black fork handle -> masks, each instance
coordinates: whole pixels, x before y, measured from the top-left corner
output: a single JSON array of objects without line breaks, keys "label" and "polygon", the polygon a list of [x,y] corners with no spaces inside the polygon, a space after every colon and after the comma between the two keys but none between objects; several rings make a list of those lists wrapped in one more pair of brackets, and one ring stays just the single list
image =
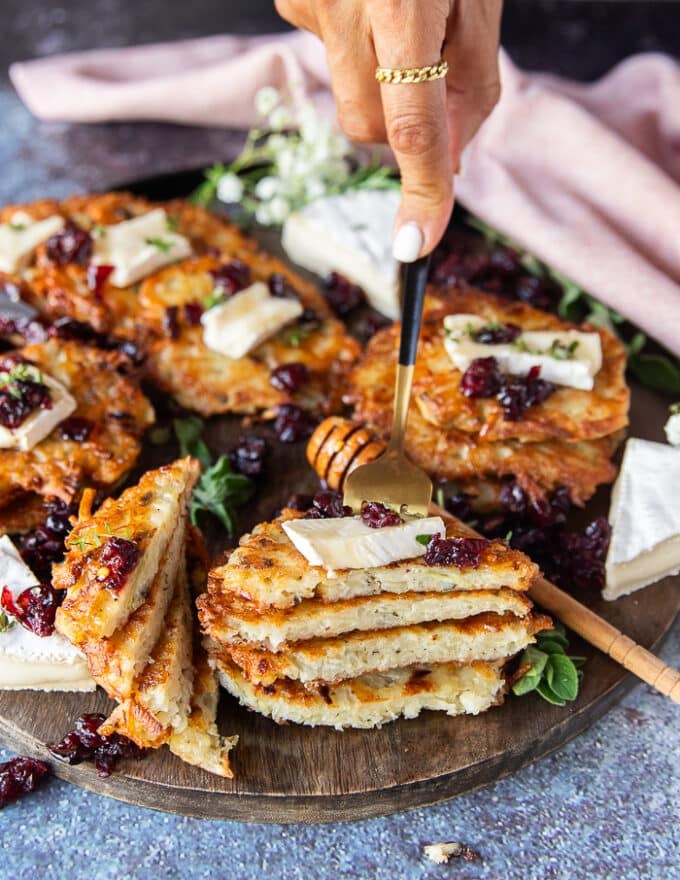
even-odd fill
[{"label": "black fork handle", "polygon": [[415,364],[423,307],[430,258],[428,254],[412,262],[403,264],[402,271],[402,319],[399,358],[399,364],[403,366],[410,366]]}]

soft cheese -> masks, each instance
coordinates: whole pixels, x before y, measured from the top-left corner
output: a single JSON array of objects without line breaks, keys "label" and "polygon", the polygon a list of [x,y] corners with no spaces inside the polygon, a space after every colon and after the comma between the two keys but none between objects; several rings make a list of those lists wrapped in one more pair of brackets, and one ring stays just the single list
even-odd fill
[{"label": "soft cheese", "polygon": [[539,365],[541,378],[554,383],[583,390],[593,390],[595,376],[603,365],[600,334],[573,330],[561,331],[525,331],[512,343],[491,344],[476,342],[473,335],[489,322],[474,314],[456,314],[447,316],[443,319],[445,348],[454,366],[464,372],[476,358],[495,357],[503,371],[517,375],[526,375],[532,367]]},{"label": "soft cheese", "polygon": [[[91,691],[95,689],[95,684],[90,675],[84,655],[65,638],[57,633],[42,639],[16,622],[11,628],[0,633],[0,690],[28,689],[70,691]],[[7,586],[15,597],[28,588],[37,586],[38,581],[23,561],[10,538],[3,534],[0,538],[0,587]]]},{"label": "soft cheese", "polygon": [[0,271],[11,273],[16,272],[25,266],[38,246],[62,229],[65,221],[61,216],[53,215],[40,221],[36,221],[24,212],[16,212],[11,218],[9,223],[0,224]]},{"label": "soft cheese", "polygon": [[632,438],[627,441],[620,472],[613,489],[609,516],[612,532],[606,563],[606,585],[603,592],[604,599],[614,599],[657,581],[666,576],[680,572],[680,451],[665,444]]},{"label": "soft cheese", "polygon": [[189,240],[171,229],[165,210],[158,208],[129,220],[112,225],[97,227],[93,232],[94,241],[93,264],[114,266],[114,270],[109,277],[110,283],[117,287],[126,287],[135,283],[149,274],[164,266],[189,256],[192,251]]},{"label": "soft cheese", "polygon": [[665,432],[668,443],[676,447],[680,447],[680,412],[674,409],[668,419],[665,425]]},{"label": "soft cheese", "polygon": [[356,190],[344,194],[319,198],[287,218],[282,229],[282,246],[291,260],[301,266],[322,276],[335,270],[363,288],[370,305],[394,321],[400,317],[398,289],[398,265],[392,254],[392,232],[400,200],[399,191]]},{"label": "soft cheese", "polygon": [[76,401],[61,383],[49,376],[42,374],[40,381],[49,388],[52,402],[51,409],[38,409],[33,412],[16,428],[12,429],[0,425],[0,448],[5,449],[13,448],[23,451],[32,449],[53,431],[57,425],[73,413],[77,406]]},{"label": "soft cheese", "polygon": [[201,318],[203,329],[203,340],[209,348],[231,358],[241,358],[302,314],[303,308],[299,300],[292,298],[273,297],[265,283],[257,282],[205,312]]},{"label": "soft cheese", "polygon": [[385,565],[405,559],[415,558],[424,554],[426,547],[415,539],[420,535],[445,535],[445,527],[441,517],[428,517],[409,520],[400,525],[376,529],[366,526],[359,516],[327,519],[297,519],[283,523],[283,528],[292,543],[311,565],[324,567],[328,570],[361,569]]}]

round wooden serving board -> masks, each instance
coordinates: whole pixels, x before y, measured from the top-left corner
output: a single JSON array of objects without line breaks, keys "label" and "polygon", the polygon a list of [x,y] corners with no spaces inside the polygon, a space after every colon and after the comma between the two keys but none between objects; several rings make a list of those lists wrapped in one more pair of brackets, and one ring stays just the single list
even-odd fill
[{"label": "round wooden serving board", "polygon": [[[417,719],[392,723],[378,730],[345,732],[274,723],[242,708],[227,694],[222,695],[219,722],[221,733],[241,737],[233,754],[234,780],[224,780],[181,762],[164,748],[148,754],[144,761],[124,763],[109,779],[99,779],[91,765],[68,766],[52,759],[43,744],[59,740],[79,713],[97,711],[108,713],[112,705],[101,690],[94,694],[48,694],[29,692],[0,692],[0,739],[9,749],[48,759],[56,775],[83,787],[133,804],[195,816],[265,822],[322,822],[364,818],[435,803],[495,780],[557,748],[588,727],[637,682],[613,662],[574,637],[572,652],[589,657],[578,701],[563,708],[551,706],[534,694],[521,698],[508,697],[504,705],[479,716],[450,718],[439,712],[425,712]],[[593,595],[577,596],[646,648],[656,650],[680,609],[678,578],[669,578],[638,593],[610,604]],[[305,462],[304,443],[286,446],[272,439],[267,473],[253,501],[242,513],[240,527],[245,530],[270,516],[293,492],[314,491],[318,481]],[[668,401],[642,387],[633,387],[631,435],[661,440]],[[205,438],[215,454],[233,445],[242,430],[239,418],[223,417],[206,424]],[[187,194],[198,180],[193,174],[140,184],[136,189],[156,199]],[[172,459],[177,449],[147,447],[140,471]],[[603,491],[590,503],[584,515],[591,518],[608,510],[609,491]],[[256,433],[272,438],[270,428],[256,425]],[[213,547],[225,544],[217,534],[212,534]]]}]

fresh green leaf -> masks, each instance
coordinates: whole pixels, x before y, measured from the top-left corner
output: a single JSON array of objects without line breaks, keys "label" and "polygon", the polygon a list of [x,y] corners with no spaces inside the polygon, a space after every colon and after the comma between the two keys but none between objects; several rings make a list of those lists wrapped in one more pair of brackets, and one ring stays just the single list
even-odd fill
[{"label": "fresh green leaf", "polygon": [[172,246],[172,242],[166,239],[158,237],[154,237],[145,239],[147,244],[157,248],[159,250],[164,254],[168,254]]},{"label": "fresh green leaf", "polygon": [[558,641],[550,639],[542,639],[539,643],[540,650],[550,655],[557,654],[565,654],[564,646]]},{"label": "fresh green leaf", "polygon": [[628,366],[633,375],[642,383],[662,392],[671,393],[680,393],[680,366],[678,362],[665,355],[638,352],[629,357]]},{"label": "fresh green leaf", "polygon": [[552,654],[546,666],[546,679],[552,692],[559,699],[567,701],[574,701],[578,694],[578,677],[576,668],[570,658],[562,654]]},{"label": "fresh green leaf", "polygon": [[10,619],[4,611],[0,611],[0,633],[5,632],[12,628],[14,624],[14,620]]},{"label": "fresh green leaf", "polygon": [[564,319],[571,321],[578,321],[582,310],[582,297],[583,291],[575,284],[564,278],[562,283],[563,291],[558,308],[558,315]]},{"label": "fresh green leaf", "polygon": [[639,354],[646,344],[647,338],[645,334],[641,332],[637,332],[626,346],[629,357]]},{"label": "fresh green leaf", "polygon": [[194,491],[190,508],[191,522],[197,525],[199,514],[210,513],[219,519],[231,538],[235,532],[235,510],[251,497],[254,486],[252,481],[246,476],[232,472],[228,456],[224,455],[204,471]]},{"label": "fresh green leaf", "polygon": [[415,540],[420,544],[424,546],[427,546],[432,538],[432,534],[421,534],[416,536]]},{"label": "fresh green leaf", "polygon": [[159,425],[151,429],[148,434],[149,442],[154,446],[162,446],[169,442],[171,435],[171,430],[169,426],[165,425]]},{"label": "fresh green leaf", "polygon": [[569,658],[572,662],[576,669],[580,670],[585,664],[588,658],[579,656],[571,656],[570,654]]},{"label": "fresh green leaf", "polygon": [[205,179],[189,197],[189,201],[193,204],[203,207],[207,207],[215,198],[219,179],[232,168],[219,163],[210,168],[206,169],[204,173]]},{"label": "fresh green leaf", "polygon": [[173,428],[180,447],[181,456],[192,456],[196,458],[204,469],[210,467],[212,458],[208,449],[201,437],[203,426],[203,420],[193,415],[184,419],[173,419]]},{"label": "fresh green leaf", "polygon": [[208,296],[203,300],[202,304],[205,310],[208,310],[219,304],[225,300],[224,294],[218,290],[215,290]]},{"label": "fresh green leaf", "polygon": [[542,631],[537,634],[536,638],[539,645],[545,640],[556,642],[562,645],[564,649],[568,648],[569,642],[566,636],[564,629],[560,627],[555,626],[551,629]]},{"label": "fresh green leaf", "polygon": [[550,703],[557,706],[564,706],[565,702],[558,697],[552,690],[545,681],[541,681],[536,688],[537,693],[545,700]]},{"label": "fresh green leaf", "polygon": [[530,665],[526,673],[513,684],[512,689],[515,695],[520,696],[536,689],[540,681],[545,667],[548,660],[548,655],[539,650],[535,646],[530,646],[525,649],[519,661],[520,666]]}]

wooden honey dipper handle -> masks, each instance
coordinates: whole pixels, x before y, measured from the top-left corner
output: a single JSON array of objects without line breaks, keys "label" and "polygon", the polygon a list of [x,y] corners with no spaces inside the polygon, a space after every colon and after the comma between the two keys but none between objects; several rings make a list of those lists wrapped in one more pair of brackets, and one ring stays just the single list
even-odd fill
[{"label": "wooden honey dipper handle", "polygon": [[625,635],[615,627],[572,597],[542,577],[538,577],[528,592],[531,598],[556,617],[585,640],[599,649],[636,676],[676,702],[680,704],[680,672],[667,665],[660,659]]}]

